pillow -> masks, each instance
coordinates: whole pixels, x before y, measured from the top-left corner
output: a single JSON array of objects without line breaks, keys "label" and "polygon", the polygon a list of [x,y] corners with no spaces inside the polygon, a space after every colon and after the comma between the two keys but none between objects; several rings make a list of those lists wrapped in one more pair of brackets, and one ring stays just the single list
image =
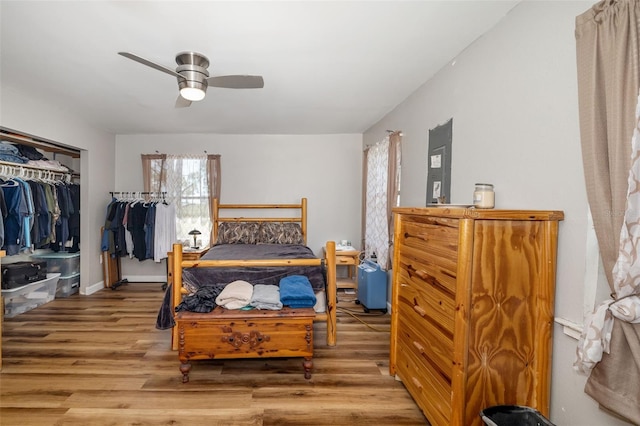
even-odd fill
[{"label": "pillow", "polygon": [[256,222],[221,222],[218,227],[217,244],[256,244],[259,231],[260,224]]},{"label": "pillow", "polygon": [[257,243],[266,244],[304,244],[304,241],[300,224],[296,223],[268,222],[263,222],[260,226],[258,233]]}]

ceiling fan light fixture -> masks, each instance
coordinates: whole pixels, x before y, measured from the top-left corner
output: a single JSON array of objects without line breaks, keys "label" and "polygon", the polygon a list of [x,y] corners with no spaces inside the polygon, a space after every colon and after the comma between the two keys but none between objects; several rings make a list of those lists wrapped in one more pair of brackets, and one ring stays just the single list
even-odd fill
[{"label": "ceiling fan light fixture", "polygon": [[185,99],[191,101],[200,101],[204,99],[205,95],[205,91],[199,88],[191,87],[185,87],[180,90],[180,95]]}]

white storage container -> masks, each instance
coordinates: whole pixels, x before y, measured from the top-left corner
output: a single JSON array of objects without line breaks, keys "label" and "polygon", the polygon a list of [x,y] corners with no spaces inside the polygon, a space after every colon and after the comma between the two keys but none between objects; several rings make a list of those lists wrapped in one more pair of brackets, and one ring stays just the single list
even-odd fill
[{"label": "white storage container", "polygon": [[47,279],[31,283],[24,286],[5,290],[0,290],[4,299],[5,311],[4,313],[6,317],[10,318],[33,309],[51,301],[55,298],[57,284],[60,274],[58,273],[47,273]]},{"label": "white storage container", "polygon": [[78,293],[80,284],[80,273],[65,277],[61,276],[58,281],[57,286],[57,290],[55,296],[57,298],[65,298],[73,294]]},{"label": "white storage container", "polygon": [[60,273],[62,277],[67,277],[76,274],[80,272],[80,253],[71,253],[59,252],[57,253],[35,254],[31,255],[32,258],[46,261],[47,265],[47,272],[52,273]]}]

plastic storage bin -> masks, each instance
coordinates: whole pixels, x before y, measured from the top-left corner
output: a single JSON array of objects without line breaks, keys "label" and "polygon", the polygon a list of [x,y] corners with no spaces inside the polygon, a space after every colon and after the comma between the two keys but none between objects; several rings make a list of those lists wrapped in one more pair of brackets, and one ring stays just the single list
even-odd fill
[{"label": "plastic storage bin", "polygon": [[489,426],[555,426],[538,411],[530,407],[511,405],[500,405],[487,408],[481,411],[480,415],[485,424]]},{"label": "plastic storage bin", "polygon": [[57,290],[55,296],[57,298],[65,298],[76,293],[78,293],[80,284],[80,273],[65,277],[60,276],[57,285]]},{"label": "plastic storage bin", "polygon": [[43,260],[47,262],[47,272],[52,273],[60,273],[62,277],[66,277],[80,273],[80,253],[69,253],[59,252],[57,253],[35,254],[30,256],[33,258]]},{"label": "plastic storage bin", "polygon": [[22,286],[13,289],[3,290],[1,292],[4,299],[5,309],[4,313],[6,317],[10,318],[33,309],[51,301],[55,298],[57,284],[60,274],[58,273],[47,273],[47,279]]}]

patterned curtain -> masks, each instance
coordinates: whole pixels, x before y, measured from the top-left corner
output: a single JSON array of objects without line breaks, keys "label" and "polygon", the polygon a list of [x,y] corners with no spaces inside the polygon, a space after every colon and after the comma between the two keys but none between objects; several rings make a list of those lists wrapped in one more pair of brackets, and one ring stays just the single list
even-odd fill
[{"label": "patterned curtain", "polygon": [[640,425],[640,292],[640,264],[638,248],[640,241],[640,203],[638,179],[640,175],[640,145],[638,138],[640,67],[639,61],[640,41],[640,0],[603,0],[576,18],[576,35],[580,129],[587,193],[601,255],[613,297],[601,303],[591,315],[586,316],[584,330],[577,348],[577,359],[574,365],[577,370],[589,375],[584,391],[609,410]]},{"label": "patterned curtain", "polygon": [[389,232],[387,207],[389,154],[389,136],[383,141],[368,148],[366,153],[367,159],[366,194],[365,237],[365,257],[370,258],[375,254],[382,269],[387,269],[387,262],[389,255]]}]

